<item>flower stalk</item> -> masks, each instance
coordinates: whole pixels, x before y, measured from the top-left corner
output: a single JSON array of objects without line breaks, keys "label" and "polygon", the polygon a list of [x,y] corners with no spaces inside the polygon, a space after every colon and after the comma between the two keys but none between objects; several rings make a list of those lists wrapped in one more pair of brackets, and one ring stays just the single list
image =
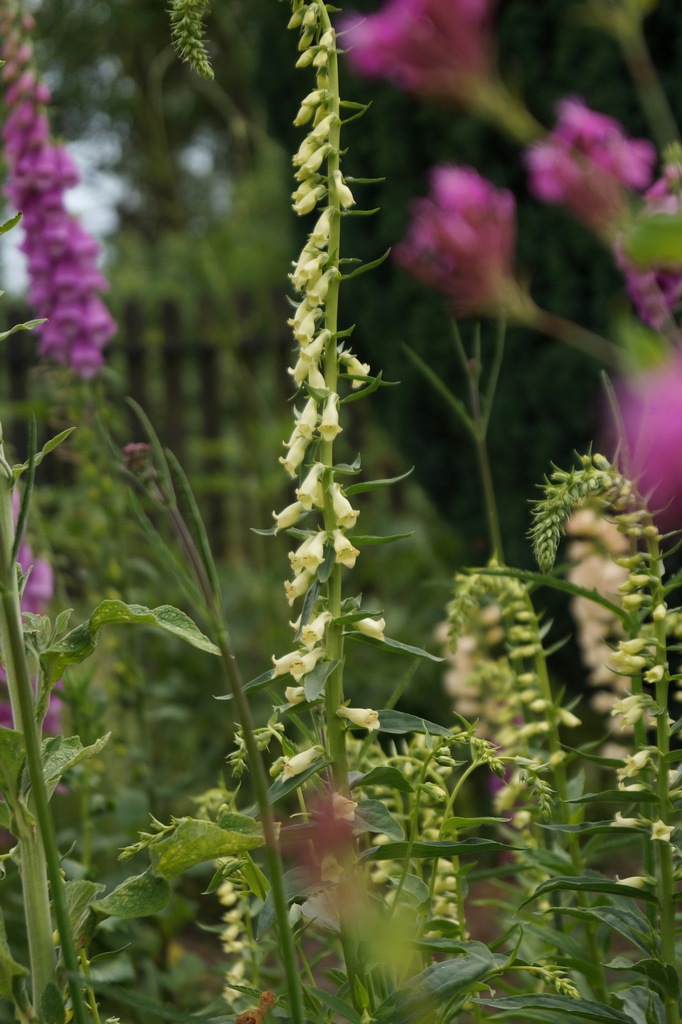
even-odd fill
[{"label": "flower stalk", "polygon": [[26,761],[32,792],[26,806],[20,802],[17,807],[20,858],[32,977],[33,1006],[40,1012],[42,998],[48,986],[56,984],[57,963],[50,906],[50,893],[53,903],[64,965],[69,975],[68,981],[76,1024],[88,1024],[88,1015],[79,981],[79,963],[67,907],[60,858],[43,770],[41,740],[34,712],[34,694],[25,651],[16,567],[12,559],[14,532],[12,501],[13,475],[4,455],[4,447],[0,438],[0,642],[10,697],[14,726],[24,737]]}]

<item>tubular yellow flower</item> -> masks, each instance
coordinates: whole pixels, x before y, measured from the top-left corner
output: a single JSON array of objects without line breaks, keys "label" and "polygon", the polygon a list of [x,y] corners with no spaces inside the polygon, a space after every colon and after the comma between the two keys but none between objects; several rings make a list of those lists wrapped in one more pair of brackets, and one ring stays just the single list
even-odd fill
[{"label": "tubular yellow flower", "polygon": [[296,429],[287,445],[288,449],[287,455],[279,457],[279,461],[292,479],[296,477],[297,470],[303,461],[309,441],[310,440],[303,436]]},{"label": "tubular yellow flower", "polygon": [[321,507],[324,500],[321,484],[321,478],[326,468],[323,463],[318,462],[313,465],[301,485],[296,492],[297,499],[304,508],[309,510],[314,506]]},{"label": "tubular yellow flower", "polygon": [[296,429],[301,436],[309,440],[312,438],[317,423],[318,415],[318,408],[316,400],[311,397],[307,402],[300,416],[296,422]]},{"label": "tubular yellow flower", "polygon": [[326,626],[332,619],[331,612],[324,611],[304,625],[301,630],[301,642],[306,648],[311,649],[323,639]]},{"label": "tubular yellow flower", "polygon": [[657,821],[652,823],[651,832],[652,839],[664,842],[670,842],[672,834],[674,830],[674,826],[668,825],[660,819]]},{"label": "tubular yellow flower", "polygon": [[375,619],[368,617],[357,621],[353,624],[356,629],[363,634],[380,640],[384,639],[385,618]]},{"label": "tubular yellow flower", "polygon": [[288,686],[285,690],[285,698],[289,704],[296,705],[305,701],[305,692],[303,686]]},{"label": "tubular yellow flower", "polygon": [[336,436],[343,430],[339,423],[339,396],[336,392],[332,392],[326,399],[319,428],[319,432],[325,441],[333,441]]},{"label": "tubular yellow flower", "polygon": [[349,568],[353,568],[355,564],[359,551],[350,541],[340,529],[333,530],[333,544],[336,555],[336,562]]},{"label": "tubular yellow flower", "polygon": [[296,776],[307,770],[316,760],[320,759],[322,752],[319,747],[312,747],[291,757],[284,756],[283,761],[283,765],[282,778],[285,780]]},{"label": "tubular yellow flower", "polygon": [[335,792],[332,795],[332,810],[335,819],[344,821],[351,822],[355,819],[355,811],[358,805],[356,802],[344,796],[341,793]]},{"label": "tubular yellow flower", "polygon": [[378,731],[380,727],[378,712],[372,709],[364,708],[341,707],[337,711],[337,715],[346,719],[356,726],[372,731]]},{"label": "tubular yellow flower", "polygon": [[337,169],[333,174],[333,178],[340,204],[344,209],[354,205],[355,200],[350,189],[344,181],[341,171]]},{"label": "tubular yellow flower", "polygon": [[[353,508],[337,483],[332,483],[329,489],[332,501],[335,516],[339,527],[347,529],[355,525],[359,512]],[[299,500],[302,500],[299,494]]]},{"label": "tubular yellow flower", "polygon": [[273,511],[272,515],[276,523],[276,530],[285,529],[295,524],[306,508],[298,500],[285,507],[280,513]]},{"label": "tubular yellow flower", "polygon": [[303,596],[307,591],[315,578],[314,574],[305,569],[292,580],[286,580],[284,583],[286,597],[290,606],[292,606],[297,598]]}]

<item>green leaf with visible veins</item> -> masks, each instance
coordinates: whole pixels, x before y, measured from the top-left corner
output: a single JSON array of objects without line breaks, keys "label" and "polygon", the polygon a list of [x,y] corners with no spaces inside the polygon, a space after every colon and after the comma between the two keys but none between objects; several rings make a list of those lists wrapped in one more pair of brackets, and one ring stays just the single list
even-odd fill
[{"label": "green leaf with visible veins", "polygon": [[82,662],[95,650],[101,630],[105,625],[124,624],[133,624],[153,626],[180,638],[198,649],[218,655],[220,649],[206,637],[186,614],[173,606],[165,605],[152,609],[139,605],[129,605],[117,600],[107,600],[100,603],[87,621],[70,632],[42,654],[40,658],[43,669],[52,681],[58,679],[69,664]]}]

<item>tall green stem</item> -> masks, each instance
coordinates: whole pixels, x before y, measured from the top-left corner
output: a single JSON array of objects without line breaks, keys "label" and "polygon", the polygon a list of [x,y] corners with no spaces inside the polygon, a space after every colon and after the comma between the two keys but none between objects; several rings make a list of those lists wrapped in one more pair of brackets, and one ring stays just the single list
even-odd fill
[{"label": "tall green stem", "polygon": [[[669,679],[666,662],[667,640],[664,619],[654,615],[656,646],[655,661],[657,667],[662,668],[662,677],[656,684],[656,701],[659,711],[656,721],[658,755],[660,760],[657,773],[656,784],[660,818],[664,825],[674,825],[670,794],[667,757],[670,751],[670,722],[668,714],[668,701]],[[657,892],[660,908],[660,934],[661,954],[663,961],[673,969],[677,968],[676,948],[675,893],[672,846],[669,840],[655,840],[657,872]],[[651,557],[651,572],[655,580],[652,589],[654,608],[664,607],[664,591],[662,583],[663,567],[658,540],[651,538],[648,542],[648,550]],[[679,1024],[678,1001],[676,997],[670,996],[665,1002],[666,1024]]]},{"label": "tall green stem", "polygon": [[0,441],[0,614],[0,639],[14,723],[24,737],[27,766],[31,789],[27,812],[21,811],[20,859],[31,964],[34,1008],[40,1013],[41,998],[45,988],[56,980],[56,960],[48,888],[49,882],[65,967],[69,974],[69,986],[76,1024],[87,1024],[88,1015],[78,978],[79,963],[67,908],[60,859],[43,771],[41,742],[34,714],[34,694],[25,651],[16,569],[11,558],[14,539],[11,480],[8,476],[3,445]]}]

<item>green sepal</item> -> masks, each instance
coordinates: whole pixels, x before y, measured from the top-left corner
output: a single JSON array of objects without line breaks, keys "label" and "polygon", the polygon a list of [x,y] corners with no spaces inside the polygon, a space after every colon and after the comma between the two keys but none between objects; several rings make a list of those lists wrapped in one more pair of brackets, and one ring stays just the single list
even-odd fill
[{"label": "green sepal", "polygon": [[40,655],[41,666],[52,682],[58,679],[68,665],[82,662],[95,650],[101,630],[105,625],[124,624],[136,624],[153,626],[180,638],[195,647],[208,653],[219,655],[219,648],[206,637],[186,614],[170,605],[163,605],[153,609],[134,604],[129,605],[119,600],[105,600],[99,604],[87,621],[72,631]]},{"label": "green sepal", "polygon": [[147,916],[157,913],[164,909],[170,901],[171,895],[170,887],[166,879],[153,873],[152,869],[148,869],[142,875],[129,877],[107,896],[92,901],[90,905],[93,910],[106,917],[119,917],[125,919]]},{"label": "green sepal", "polygon": [[178,819],[175,829],[169,834],[149,845],[149,852],[153,871],[157,875],[167,879],[173,878],[203,862],[225,856],[240,854],[263,845],[262,829],[258,822],[251,817],[226,811],[216,823],[206,820],[185,817]]}]

